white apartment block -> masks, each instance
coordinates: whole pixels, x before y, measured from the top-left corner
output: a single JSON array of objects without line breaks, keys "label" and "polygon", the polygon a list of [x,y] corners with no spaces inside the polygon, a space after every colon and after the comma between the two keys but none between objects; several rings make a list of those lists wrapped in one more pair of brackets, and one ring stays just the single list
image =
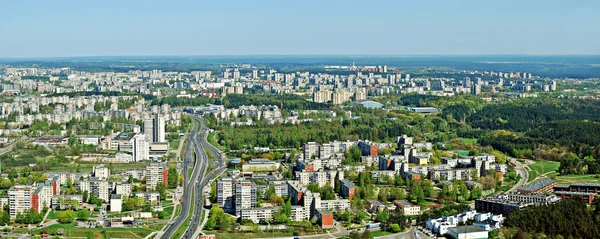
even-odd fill
[{"label": "white apartment block", "polygon": [[110,170],[106,167],[103,165],[98,165],[100,166],[95,166],[93,167],[93,171],[94,177],[95,177],[102,180],[107,179],[110,175]]},{"label": "white apartment block", "polygon": [[132,139],[132,157],[135,162],[145,161],[149,159],[149,145],[144,134],[136,134]]},{"label": "white apartment block", "polygon": [[31,196],[33,190],[31,186],[16,185],[11,188],[8,192],[9,200],[9,209],[10,207],[9,213],[11,218],[16,218],[17,213],[22,213],[27,210],[32,208],[32,200]]},{"label": "white apartment block", "polygon": [[240,215],[242,209],[254,208],[256,206],[257,188],[256,183],[246,180],[240,181],[235,184],[235,209],[236,215]]},{"label": "white apartment block", "polygon": [[217,181],[217,204],[226,211],[229,212],[233,209],[233,203],[234,199],[233,194],[233,179],[230,177],[226,177],[228,178],[223,178]]},{"label": "white apartment block", "polygon": [[93,178],[89,180],[90,191],[90,195],[92,195],[98,199],[101,199],[105,201],[103,202],[109,202],[110,198],[110,193],[109,182]]},{"label": "white apartment block", "polygon": [[124,183],[117,183],[115,187],[115,194],[117,194],[127,196],[131,194],[133,189],[132,184]]},{"label": "white apartment block", "polygon": [[159,163],[151,163],[146,166],[145,176],[146,182],[146,189],[147,191],[151,191],[155,189],[157,184],[160,182],[164,182],[166,187],[167,185],[165,182],[167,178],[166,177],[167,170],[168,170],[165,164]]},{"label": "white apartment block", "polygon": [[325,186],[326,184],[330,184],[331,186],[335,185],[336,176],[338,180],[344,179],[344,172],[340,170],[313,171],[313,172],[304,170],[295,172],[296,176],[296,179],[300,181],[304,185],[312,183],[316,183],[321,187]]}]

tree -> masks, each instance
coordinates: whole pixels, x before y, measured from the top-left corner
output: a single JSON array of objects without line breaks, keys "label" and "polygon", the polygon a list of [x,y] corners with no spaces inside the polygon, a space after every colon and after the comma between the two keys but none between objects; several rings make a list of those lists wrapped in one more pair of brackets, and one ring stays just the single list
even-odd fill
[{"label": "tree", "polygon": [[385,222],[389,219],[389,215],[387,211],[385,210],[378,212],[376,216],[376,220],[379,222]]},{"label": "tree", "polygon": [[158,191],[160,195],[160,199],[163,200],[165,200],[167,195],[167,188],[163,182],[158,182],[155,188],[157,192]]},{"label": "tree", "polygon": [[78,211],[77,212],[77,217],[78,219],[83,221],[87,221],[90,216],[90,212],[87,210],[80,210]]},{"label": "tree", "polygon": [[399,225],[397,224],[390,224],[390,229],[389,231],[393,233],[397,233],[401,231],[401,229]]},{"label": "tree", "polygon": [[60,223],[72,223],[75,217],[75,213],[71,210],[67,210],[67,211],[60,212],[58,215],[58,219]]},{"label": "tree", "polygon": [[3,210],[0,218],[0,224],[3,225],[8,225],[6,224],[10,223],[10,216],[8,212],[9,211]]},{"label": "tree", "polygon": [[82,195],[83,202],[87,202],[88,200],[89,194],[87,190],[85,191],[83,191],[83,197]]},{"label": "tree", "polygon": [[333,187],[330,185],[328,184],[323,187],[322,187],[320,191],[322,200],[331,200],[335,199],[335,193]]},{"label": "tree", "polygon": [[171,189],[173,189],[177,187],[178,185],[178,175],[176,166],[172,165],[173,166],[169,166],[168,173],[168,187]]}]

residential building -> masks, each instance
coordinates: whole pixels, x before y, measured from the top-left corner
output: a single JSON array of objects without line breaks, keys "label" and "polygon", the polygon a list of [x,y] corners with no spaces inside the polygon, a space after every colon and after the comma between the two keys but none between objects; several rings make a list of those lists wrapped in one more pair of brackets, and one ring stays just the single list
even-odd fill
[{"label": "residential building", "polygon": [[396,207],[401,209],[404,213],[404,215],[411,216],[420,214],[420,206],[414,204],[406,200],[394,200],[394,205],[396,205]]},{"label": "residential building", "polygon": [[232,212],[234,208],[234,198],[233,194],[234,186],[233,188],[234,183],[233,179],[230,177],[227,177],[217,180],[217,205],[225,211],[228,212]]},{"label": "residential building", "polygon": [[241,209],[253,208],[256,206],[257,194],[257,187],[255,183],[251,181],[247,180],[243,180],[235,183],[235,211],[236,215],[241,215]]},{"label": "residential building", "polygon": [[27,210],[32,208],[32,196],[33,190],[32,186],[19,185],[15,185],[8,190],[9,204],[9,214],[12,219],[14,219],[18,213],[22,213]]},{"label": "residential building", "polygon": [[168,169],[165,164],[161,163],[151,163],[146,166],[145,174],[146,182],[146,190],[149,191],[155,190],[158,183],[161,182],[166,186],[168,185]]},{"label": "residential building", "polygon": [[123,196],[119,194],[112,194],[110,200],[110,212],[122,212]]}]

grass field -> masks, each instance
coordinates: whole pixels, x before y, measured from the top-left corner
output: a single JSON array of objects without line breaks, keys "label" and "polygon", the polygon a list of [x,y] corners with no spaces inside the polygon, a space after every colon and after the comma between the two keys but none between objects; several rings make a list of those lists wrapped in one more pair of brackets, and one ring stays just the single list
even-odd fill
[{"label": "grass field", "polygon": [[588,175],[575,175],[571,174],[573,175],[566,175],[558,176],[556,177],[557,183],[563,184],[567,184],[575,182],[599,182],[600,184],[600,177],[596,177],[596,175],[586,174]]},{"label": "grass field", "polygon": [[475,138],[465,138],[459,137],[458,139],[464,144],[473,144],[477,143],[477,139]]},{"label": "grass field", "polygon": [[550,161],[546,161],[538,160],[540,161],[536,161],[532,164],[528,165],[529,169],[529,181],[533,181],[535,178],[544,174],[547,174],[547,176],[551,173],[556,172],[561,164],[558,162]]},{"label": "grass field", "polygon": [[370,232],[372,238],[373,237],[377,237],[384,236],[392,234],[391,232],[383,231],[372,231],[374,232]]},{"label": "grass field", "polygon": [[[57,225],[52,225],[47,228],[50,235],[56,235],[58,229],[63,229],[63,236],[70,237],[87,237],[97,232],[102,233],[103,231],[108,238],[143,238],[153,232],[153,229],[139,228],[77,228],[72,224],[55,224]],[[41,229],[35,229],[31,232],[38,235],[41,234]]]},{"label": "grass field", "polygon": [[[59,166],[52,167],[46,171],[51,172],[92,172],[93,166],[101,164],[89,163],[80,163],[82,164],[75,163],[70,164],[66,164]],[[110,164],[103,164],[112,169],[111,170],[111,174],[115,174],[122,173],[130,169],[144,169],[147,163],[112,163]]]}]

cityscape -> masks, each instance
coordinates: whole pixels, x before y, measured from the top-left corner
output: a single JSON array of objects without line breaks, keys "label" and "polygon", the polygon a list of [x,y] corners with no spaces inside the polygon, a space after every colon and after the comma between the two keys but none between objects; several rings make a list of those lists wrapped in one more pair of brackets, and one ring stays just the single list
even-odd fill
[{"label": "cityscape", "polygon": [[[524,23],[522,30],[512,20],[496,21],[492,2],[501,10],[517,6],[532,8],[530,3],[492,1],[467,7],[469,1],[455,1],[465,8],[444,2],[414,3],[377,1],[371,5],[361,1],[288,3],[227,1],[216,3],[182,1],[174,4],[134,1],[98,3],[58,1],[54,4],[6,3],[13,11],[1,19],[15,36],[33,36],[12,26],[56,26],[50,30],[37,30],[49,40],[9,39],[0,48],[0,238],[81,238],[208,239],[251,238],[308,239],[438,239],[519,239],[600,238],[600,138],[600,49],[596,43],[584,39],[568,41],[559,36],[540,43],[537,38],[564,31],[563,26],[539,22],[566,8],[579,16],[564,20],[569,27],[597,17],[598,3],[581,1],[587,10],[567,2],[548,3],[534,19],[520,11],[507,15]],[[479,19],[497,29],[512,27],[519,40],[476,38],[488,30],[446,36],[440,40],[423,26],[442,32],[444,17],[481,11],[492,15]],[[430,9],[432,17],[397,33],[390,10],[373,6],[404,8],[408,17],[422,17],[411,10]],[[51,12],[46,24],[37,15],[26,21],[19,13],[31,7],[31,13]],[[58,43],[54,34],[91,37],[84,46],[70,38]],[[450,23],[468,27],[479,23],[450,18]],[[350,32],[368,23],[383,19],[381,25]],[[533,22],[541,27],[533,38],[528,33]],[[351,28],[338,24],[344,19],[356,19]],[[586,27],[578,25],[571,30],[575,36]],[[451,52],[439,48],[454,41]],[[333,43],[331,34],[346,35]],[[253,31],[232,29],[261,26]],[[421,35],[424,46],[413,41]],[[95,34],[112,34],[110,40]],[[197,44],[181,39],[196,38]],[[205,14],[215,18],[207,23]],[[320,41],[306,35],[323,37]]]}]

